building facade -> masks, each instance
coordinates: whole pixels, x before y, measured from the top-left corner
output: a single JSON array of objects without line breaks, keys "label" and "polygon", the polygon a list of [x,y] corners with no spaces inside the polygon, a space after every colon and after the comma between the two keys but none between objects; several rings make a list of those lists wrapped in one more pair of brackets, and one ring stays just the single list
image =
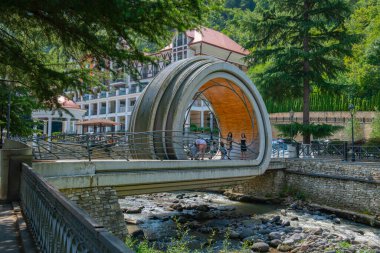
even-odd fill
[{"label": "building facade", "polygon": [[[136,102],[141,93],[149,83],[160,71],[173,62],[199,55],[204,55],[211,56],[235,65],[246,72],[246,66],[243,59],[249,52],[235,42],[224,34],[208,28],[203,28],[200,30],[193,30],[178,34],[173,38],[172,43],[154,55],[157,59],[156,64],[146,64],[136,63],[136,67],[139,73],[135,78],[126,74],[123,70],[111,65],[114,71],[119,73],[115,79],[110,82],[108,90],[95,94],[86,94],[80,97],[74,97],[74,101],[79,105],[81,109],[86,111],[83,120],[98,119],[108,119],[118,123],[115,127],[109,127],[106,131],[124,131],[128,130],[128,126],[133,109]],[[202,128],[213,124],[212,114],[206,101],[199,99],[190,106],[189,115],[186,122],[187,125],[193,124]],[[94,129],[89,128],[88,132],[94,131]],[[80,133],[79,127],[76,131]]]}]

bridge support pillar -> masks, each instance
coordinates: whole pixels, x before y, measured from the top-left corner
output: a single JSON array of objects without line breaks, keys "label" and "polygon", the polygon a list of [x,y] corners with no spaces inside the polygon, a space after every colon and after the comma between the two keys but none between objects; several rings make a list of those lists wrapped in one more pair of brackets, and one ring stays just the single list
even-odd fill
[{"label": "bridge support pillar", "polygon": [[118,202],[118,198],[115,189],[112,187],[90,187],[92,188],[72,189],[66,189],[61,191],[66,197],[75,203],[81,208],[86,211],[89,215],[99,223],[104,226],[107,230],[119,238],[124,241],[127,234],[127,230],[122,211]]}]

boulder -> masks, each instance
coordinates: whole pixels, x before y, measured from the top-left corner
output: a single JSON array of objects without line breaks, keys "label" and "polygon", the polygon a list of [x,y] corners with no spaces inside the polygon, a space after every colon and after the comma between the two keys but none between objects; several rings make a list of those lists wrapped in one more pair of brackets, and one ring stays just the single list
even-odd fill
[{"label": "boulder", "polygon": [[256,242],[258,243],[254,243],[251,248],[253,251],[260,252],[268,252],[269,250],[269,245],[263,242]]},{"label": "boulder", "polygon": [[282,243],[281,240],[277,239],[274,239],[270,241],[269,244],[271,247],[276,248]]},{"label": "boulder", "polygon": [[272,232],[268,234],[268,238],[271,240],[276,239],[281,239],[281,234],[278,232]]},{"label": "boulder", "polygon": [[286,244],[281,244],[276,248],[280,251],[283,252],[287,252],[293,249],[293,246]]},{"label": "boulder", "polygon": [[141,213],[144,208],[144,206],[139,206],[141,207],[132,207],[123,209],[123,213],[124,212],[128,214],[136,214]]}]

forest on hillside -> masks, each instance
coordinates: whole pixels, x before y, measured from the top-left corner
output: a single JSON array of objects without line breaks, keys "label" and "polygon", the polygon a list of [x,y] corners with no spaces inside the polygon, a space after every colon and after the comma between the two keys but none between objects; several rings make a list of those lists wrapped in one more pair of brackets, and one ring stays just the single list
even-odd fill
[{"label": "forest on hillside", "polygon": [[[342,8],[343,23],[339,29],[346,31],[347,37],[341,42],[349,46],[343,54],[331,54],[326,57],[340,67],[332,77],[326,70],[320,80],[311,83],[310,100],[310,111],[338,111],[347,110],[350,103],[354,104],[356,110],[376,110],[380,108],[380,0],[366,0],[346,1],[328,1],[331,5],[342,2],[346,5],[346,9]],[[257,52],[257,45],[253,41],[257,39],[254,29],[249,29],[253,24],[263,18],[262,13],[269,15],[269,1],[263,0],[225,0],[210,12],[207,20],[210,27],[227,35],[252,52]],[[261,74],[268,69],[271,61],[280,61],[276,56],[270,56],[267,61],[258,63],[250,61],[249,75],[261,92],[270,112],[302,111],[303,105],[303,100],[299,85],[289,84],[274,81],[272,85],[266,81],[274,76]],[[275,10],[281,18],[285,18],[290,12],[297,11],[290,6],[287,11],[286,2],[290,2],[293,5],[302,5],[305,1],[283,1],[282,5],[281,1],[272,1],[273,6],[277,2],[283,7],[282,11]],[[333,37],[330,41],[323,41],[317,42],[323,47],[335,40]],[[285,60],[290,60],[292,56],[288,55],[289,59],[280,59],[287,64],[291,64]],[[266,28],[270,30],[269,22]],[[284,46],[290,47],[290,45],[284,43]],[[283,85],[284,89],[278,88]],[[280,39],[277,43],[281,45]],[[275,22],[274,17],[271,21]]]}]

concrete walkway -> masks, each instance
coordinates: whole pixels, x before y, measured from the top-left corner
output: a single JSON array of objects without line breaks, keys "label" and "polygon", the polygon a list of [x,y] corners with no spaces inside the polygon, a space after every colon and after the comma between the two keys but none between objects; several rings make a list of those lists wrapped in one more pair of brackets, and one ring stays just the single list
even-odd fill
[{"label": "concrete walkway", "polygon": [[17,218],[14,212],[11,204],[4,204],[0,203],[0,252],[5,253],[15,253],[22,252],[19,234],[17,227]]}]

